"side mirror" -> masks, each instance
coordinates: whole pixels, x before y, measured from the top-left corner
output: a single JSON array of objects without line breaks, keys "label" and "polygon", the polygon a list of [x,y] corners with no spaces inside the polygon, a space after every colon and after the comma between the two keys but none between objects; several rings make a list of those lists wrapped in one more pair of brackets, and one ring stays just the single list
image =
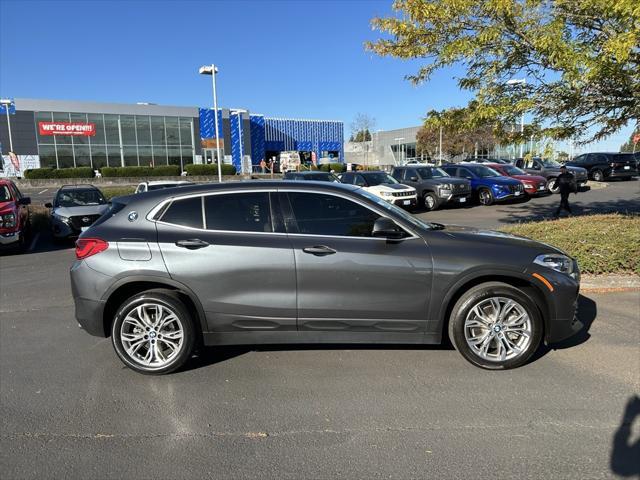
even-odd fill
[{"label": "side mirror", "polygon": [[29,197],[24,197],[20,199],[18,203],[20,204],[18,205],[30,205],[31,203],[31,198]]},{"label": "side mirror", "polygon": [[53,208],[53,206],[51,202],[48,202],[43,205],[47,208],[51,208],[49,209]]},{"label": "side mirror", "polygon": [[402,239],[405,235],[404,231],[392,220],[386,217],[381,217],[376,220],[374,224],[372,233],[373,237],[384,238],[391,240],[395,240]]},{"label": "side mirror", "polygon": [[419,181],[418,180],[418,177],[416,176],[411,176],[410,179],[410,181],[415,182]]}]

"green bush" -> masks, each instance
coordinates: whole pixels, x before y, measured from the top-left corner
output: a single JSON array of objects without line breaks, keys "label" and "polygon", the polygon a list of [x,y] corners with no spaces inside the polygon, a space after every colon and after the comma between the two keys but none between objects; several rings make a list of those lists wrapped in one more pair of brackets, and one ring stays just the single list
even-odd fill
[{"label": "green bush", "polygon": [[67,178],[92,178],[94,175],[94,170],[90,167],[64,168],[58,169],[47,167],[46,168],[32,169],[25,170],[24,177],[28,179],[44,179]]},{"label": "green bush", "polygon": [[346,171],[346,164],[342,163],[332,163],[328,164],[323,164],[319,166],[319,170],[327,172],[329,172],[332,170],[336,173],[342,173]]},{"label": "green bush", "polygon": [[[185,166],[186,173],[191,176],[199,176],[218,175],[218,168],[217,164],[189,164]],[[235,166],[222,163],[222,175],[236,175],[236,170]]]},{"label": "green bush", "polygon": [[175,165],[163,165],[155,167],[141,166],[117,167],[104,167],[100,170],[103,177],[143,177],[166,176],[180,176],[181,172],[179,166]]},{"label": "green bush", "polygon": [[129,195],[135,192],[136,187],[132,186],[106,186],[104,187],[100,187],[101,192],[102,192],[107,200],[109,200],[114,197],[121,196]]}]

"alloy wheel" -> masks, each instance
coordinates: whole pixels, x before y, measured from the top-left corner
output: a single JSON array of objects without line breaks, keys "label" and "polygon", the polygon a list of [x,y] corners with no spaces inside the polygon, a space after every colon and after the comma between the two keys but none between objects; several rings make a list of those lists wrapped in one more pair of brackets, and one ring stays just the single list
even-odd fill
[{"label": "alloy wheel", "polygon": [[184,341],[184,328],[181,321],[174,311],[164,305],[157,303],[144,303],[131,310],[123,320],[120,330],[120,339],[125,352],[135,362],[146,367],[161,368],[172,362],[182,349]]},{"label": "alloy wheel", "polygon": [[424,202],[425,208],[429,210],[433,210],[435,207],[436,202],[435,201],[434,197],[432,195],[426,194],[424,197]]},{"label": "alloy wheel", "polygon": [[489,205],[491,202],[491,193],[487,190],[481,190],[479,193],[479,199],[481,204],[484,205]]},{"label": "alloy wheel", "polygon": [[493,297],[480,301],[469,310],[464,323],[464,333],[467,344],[474,354],[487,361],[500,362],[516,358],[528,349],[532,338],[532,322],[525,308],[519,303],[511,298],[501,297]]}]

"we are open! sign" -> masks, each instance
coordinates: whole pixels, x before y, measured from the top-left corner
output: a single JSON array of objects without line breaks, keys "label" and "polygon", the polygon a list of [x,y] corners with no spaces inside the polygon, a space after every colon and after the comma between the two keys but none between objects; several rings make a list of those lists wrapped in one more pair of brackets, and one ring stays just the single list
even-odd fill
[{"label": "we are open! sign", "polygon": [[39,134],[42,136],[61,135],[80,136],[95,136],[96,132],[96,128],[94,123],[68,122],[38,122]]}]

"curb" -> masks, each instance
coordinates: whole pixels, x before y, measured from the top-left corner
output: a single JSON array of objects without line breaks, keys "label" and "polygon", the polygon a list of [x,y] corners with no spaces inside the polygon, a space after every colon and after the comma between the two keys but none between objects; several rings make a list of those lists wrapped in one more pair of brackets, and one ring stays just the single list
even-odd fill
[{"label": "curb", "polygon": [[636,275],[582,275],[580,292],[597,293],[627,292],[632,291],[640,291],[640,276]]}]

